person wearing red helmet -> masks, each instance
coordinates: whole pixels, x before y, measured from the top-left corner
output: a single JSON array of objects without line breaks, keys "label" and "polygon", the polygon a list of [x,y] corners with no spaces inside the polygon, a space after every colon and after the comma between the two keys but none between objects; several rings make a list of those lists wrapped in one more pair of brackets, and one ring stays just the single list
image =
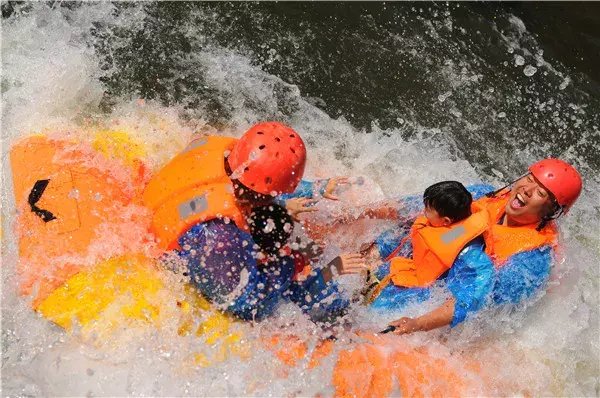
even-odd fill
[{"label": "person wearing red helmet", "polygon": [[[580,195],[583,185],[581,176],[575,168],[562,160],[549,158],[534,163],[528,169],[528,173],[511,184],[482,198],[475,204],[490,214],[490,225],[484,236],[485,252],[493,262],[495,271],[490,300],[496,305],[518,304],[533,296],[545,287],[550,276],[554,254],[557,244],[557,230],[553,220],[568,212]],[[456,313],[455,300],[449,300],[445,305],[419,318],[402,318],[392,323],[398,333],[426,330],[452,323]]]},{"label": "person wearing red helmet", "polygon": [[[191,282],[205,297],[224,310],[243,319],[262,319],[272,312],[286,290],[291,289],[308,294],[315,292],[312,302],[319,302],[324,296],[320,272],[303,281],[295,283],[288,272],[269,273],[257,260],[260,249],[254,242],[248,223],[253,208],[271,203],[281,194],[293,195],[303,175],[306,159],[306,148],[299,134],[289,127],[277,122],[263,122],[253,126],[239,139],[217,136],[204,136],[192,141],[185,150],[170,161],[150,180],[143,193],[143,201],[152,213],[151,227],[159,246],[165,250],[174,250],[183,261]],[[309,210],[302,201],[296,201],[294,209],[295,214]],[[284,267],[291,263],[282,257],[279,266]]]},{"label": "person wearing red helmet", "polygon": [[[569,211],[582,191],[582,179],[576,169],[564,161],[556,159],[545,159],[531,165],[525,175],[495,192],[491,186],[481,184],[467,187],[475,199],[472,210],[488,214],[488,226],[480,238],[474,240],[459,253],[449,271],[441,277],[436,287],[443,286],[450,292],[451,298],[438,308],[418,318],[404,317],[390,323],[390,329],[399,334],[432,329],[448,325],[455,326],[485,306],[486,302],[502,305],[519,304],[544,289],[549,278],[558,234],[553,220]],[[415,197],[403,198],[395,209],[388,204],[381,208],[368,209],[364,214],[371,217],[393,218],[402,221],[399,230],[386,232],[379,237],[370,249],[383,261],[393,252],[407,257],[412,254],[412,246],[406,236],[409,230],[406,220],[422,211],[422,205]],[[400,310],[409,303],[429,300],[431,293],[430,289],[401,287],[390,284],[380,290],[379,296],[369,305],[378,311]],[[390,273],[389,262],[373,269],[377,279],[382,280]],[[342,270],[342,273],[353,273],[357,270]]]},{"label": "person wearing red helmet", "polygon": [[230,178],[238,180],[241,185],[255,192],[265,195],[275,195],[293,192],[300,181],[304,172],[306,157],[306,149],[301,138],[293,129],[276,122],[265,122],[256,125],[249,129],[233,147],[227,158],[227,164],[231,171]]}]

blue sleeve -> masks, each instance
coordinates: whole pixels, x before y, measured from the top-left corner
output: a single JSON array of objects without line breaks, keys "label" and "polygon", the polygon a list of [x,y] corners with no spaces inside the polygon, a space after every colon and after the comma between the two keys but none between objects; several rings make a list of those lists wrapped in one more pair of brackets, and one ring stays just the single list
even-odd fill
[{"label": "blue sleeve", "polygon": [[[407,223],[403,223],[394,228],[385,231],[376,237],[375,242],[379,252],[380,258],[383,260],[387,259],[398,247],[402,241],[410,231],[411,224]],[[412,243],[409,238],[408,240],[406,240],[402,249],[397,254],[397,256],[408,257],[412,257]]]},{"label": "blue sleeve", "polygon": [[275,202],[281,206],[285,206],[285,202],[289,199],[296,198],[307,198],[312,199],[316,193],[323,196],[327,184],[330,179],[324,179],[313,181],[301,180],[297,187],[295,191],[289,194],[283,194],[279,195],[275,198]]},{"label": "blue sleeve", "polygon": [[316,269],[305,281],[292,283],[286,294],[289,299],[296,304],[315,321],[319,321],[332,320],[344,314],[347,308],[350,304],[349,300],[343,297],[339,289],[337,282],[333,281],[326,283],[324,280],[321,269]]},{"label": "blue sleeve", "polygon": [[508,303],[517,304],[532,296],[541,288],[545,285],[549,278],[552,264],[552,250],[550,246],[545,246],[534,250],[518,253],[510,257],[505,265],[498,270],[493,293],[493,299],[496,304],[501,304]]},{"label": "blue sleeve", "polygon": [[495,187],[491,185],[481,183],[483,184],[473,184],[466,186],[467,190],[472,194],[474,200],[480,199],[482,197],[486,194],[495,191]]},{"label": "blue sleeve", "polygon": [[227,301],[226,297],[236,290],[243,283],[242,274],[250,274],[250,280],[245,286],[252,285],[257,273],[257,265],[252,251],[253,243],[251,236],[247,233],[238,229],[233,223],[226,223],[221,220],[213,220],[197,224],[182,235],[178,241],[181,248],[178,252],[179,256],[185,260],[191,281],[208,299],[216,303],[221,304]]},{"label": "blue sleeve", "polygon": [[458,256],[448,274],[446,281],[447,287],[455,298],[455,306],[454,315],[450,326],[453,327],[465,320],[469,314],[478,311],[487,301],[492,290],[493,283],[494,269],[493,263],[484,250],[483,241],[478,239],[467,246]]}]

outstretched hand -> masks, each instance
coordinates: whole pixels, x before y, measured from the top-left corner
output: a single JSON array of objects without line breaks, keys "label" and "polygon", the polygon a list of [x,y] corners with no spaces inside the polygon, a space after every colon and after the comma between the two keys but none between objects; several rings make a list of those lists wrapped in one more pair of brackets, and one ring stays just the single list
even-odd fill
[{"label": "outstretched hand", "polygon": [[343,254],[335,258],[322,269],[324,281],[327,282],[332,281],[334,274],[332,270],[334,267],[339,275],[354,274],[359,273],[367,267],[363,257],[358,253],[350,253],[348,254]]},{"label": "outstretched hand", "polygon": [[300,221],[298,216],[302,213],[313,212],[318,211],[318,209],[311,206],[319,200],[307,198],[291,198],[286,201],[285,204],[286,209],[290,215],[295,221]]},{"label": "outstretched hand", "polygon": [[419,319],[407,317],[403,317],[399,319],[388,324],[395,327],[393,333],[398,335],[407,334],[417,331],[422,330],[421,326],[418,320]]},{"label": "outstretched hand", "polygon": [[327,199],[334,200],[339,200],[339,196],[338,198],[334,193],[336,189],[339,185],[345,184],[349,184],[350,182],[348,177],[342,176],[344,177],[339,177],[331,178],[328,182],[325,188],[325,191],[322,196]]},{"label": "outstretched hand", "polygon": [[330,265],[336,267],[338,274],[342,275],[351,274],[357,274],[366,269],[367,265],[363,256],[359,253],[348,253],[346,254],[342,254],[330,262]]}]

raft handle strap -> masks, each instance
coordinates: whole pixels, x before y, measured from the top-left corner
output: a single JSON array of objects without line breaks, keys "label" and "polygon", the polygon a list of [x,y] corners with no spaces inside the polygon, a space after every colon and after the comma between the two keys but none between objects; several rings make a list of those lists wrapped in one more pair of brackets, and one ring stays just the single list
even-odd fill
[{"label": "raft handle strap", "polygon": [[28,203],[31,207],[31,211],[35,213],[38,216],[46,223],[57,218],[50,211],[42,209],[36,206],[36,204],[41,198],[50,180],[48,179],[36,181],[32,189],[29,194],[28,199]]}]

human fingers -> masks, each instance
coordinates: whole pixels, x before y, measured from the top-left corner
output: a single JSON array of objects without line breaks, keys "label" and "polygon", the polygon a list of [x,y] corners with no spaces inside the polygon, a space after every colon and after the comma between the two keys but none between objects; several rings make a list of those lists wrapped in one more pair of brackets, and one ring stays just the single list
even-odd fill
[{"label": "human fingers", "polygon": [[328,192],[325,192],[322,196],[327,199],[336,201],[339,200],[339,197]]},{"label": "human fingers", "polygon": [[412,319],[408,317],[403,317],[399,319],[391,322],[389,322],[389,325],[396,327],[400,327],[406,324]]},{"label": "human fingers", "polygon": [[394,334],[399,335],[411,333],[418,329],[415,319],[406,317],[404,317],[396,321],[389,324],[397,328],[393,331]]},{"label": "human fingers", "polygon": [[345,253],[340,256],[344,259],[352,260],[357,259],[364,260],[364,256],[360,253],[353,252],[349,253]]},{"label": "human fingers", "polygon": [[349,184],[350,182],[349,177],[347,176],[338,176],[340,177],[335,177],[331,180],[335,181],[335,183],[339,185],[340,184]]},{"label": "human fingers", "polygon": [[340,274],[355,274],[360,273],[364,270],[366,269],[366,265],[362,262],[344,262],[341,268]]},{"label": "human fingers", "polygon": [[319,209],[312,207],[301,207],[296,210],[297,214],[298,213],[315,212],[319,210]]},{"label": "human fingers", "polygon": [[316,204],[318,201],[318,199],[312,198],[307,198],[303,197],[297,199],[299,203],[303,205],[307,205]]}]

